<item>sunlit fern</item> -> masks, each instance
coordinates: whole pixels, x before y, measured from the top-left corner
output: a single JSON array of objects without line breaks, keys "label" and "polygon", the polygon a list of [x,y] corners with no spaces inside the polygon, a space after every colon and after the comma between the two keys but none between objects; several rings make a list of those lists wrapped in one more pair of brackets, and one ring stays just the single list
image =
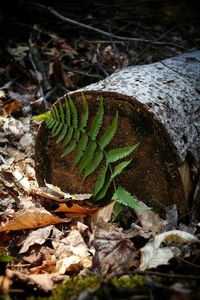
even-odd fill
[{"label": "sunlit fern", "polygon": [[86,97],[82,94],[82,112],[79,117],[75,104],[69,95],[65,97],[65,103],[60,102],[53,105],[50,111],[33,118],[36,120],[44,120],[47,127],[58,144],[62,144],[64,150],[62,157],[66,156],[75,151],[75,157],[73,163],[74,166],[78,165],[79,168],[84,180],[98,169],[98,175],[95,184],[93,194],[95,200],[100,200],[105,197],[110,186],[113,182],[114,192],[112,199],[126,206],[133,208],[137,207],[137,203],[131,194],[122,187],[115,184],[115,177],[119,175],[131,162],[131,159],[123,161],[121,160],[128,156],[137,148],[138,144],[130,146],[106,150],[117,130],[118,124],[118,112],[116,112],[111,124],[101,136],[99,133],[103,123],[104,113],[103,98],[99,97],[99,106],[90,126],[88,126],[89,112],[88,103]]}]

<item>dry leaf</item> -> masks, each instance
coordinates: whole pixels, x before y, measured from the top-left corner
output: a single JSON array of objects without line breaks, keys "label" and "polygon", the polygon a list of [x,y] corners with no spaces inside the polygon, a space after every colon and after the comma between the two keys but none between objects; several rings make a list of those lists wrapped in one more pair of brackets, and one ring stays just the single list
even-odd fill
[{"label": "dry leaf", "polygon": [[24,240],[23,245],[19,253],[23,253],[27,251],[31,245],[37,244],[42,245],[46,240],[50,234],[54,226],[52,225],[49,226],[44,228],[41,228],[30,233],[26,239]]},{"label": "dry leaf", "polygon": [[181,254],[180,250],[176,247],[166,247],[160,248],[161,243],[164,242],[174,242],[178,244],[189,243],[194,243],[198,242],[199,244],[199,241],[194,235],[187,233],[183,231],[176,230],[172,230],[172,231],[165,232],[158,235],[153,239],[148,242],[141,250],[140,248],[141,258],[141,262],[139,268],[139,270],[143,271],[147,269],[154,268],[155,268],[160,265],[168,264],[169,260],[174,257]]},{"label": "dry leaf", "polygon": [[53,282],[50,275],[46,273],[47,274],[28,275],[22,273],[18,271],[7,270],[7,276],[14,282],[22,283],[21,284],[22,286],[26,286],[28,290],[32,289],[32,291],[42,292],[47,293],[51,291],[52,291],[53,286]]},{"label": "dry leaf", "polygon": [[77,204],[74,204],[70,207],[66,206],[68,205],[64,203],[59,203],[59,207],[57,209],[53,211],[54,213],[63,212],[73,213],[77,214],[86,215],[93,214],[97,212],[99,208],[89,208],[81,206]]},{"label": "dry leaf", "polygon": [[[11,280],[6,276],[0,276],[0,295],[4,295],[8,294],[10,285],[11,285]],[[3,296],[2,299],[4,299]]]},{"label": "dry leaf", "polygon": [[137,202],[140,207],[141,208],[135,208],[135,212],[137,216],[144,231],[145,231],[151,232],[151,235],[155,235],[160,232],[161,229],[167,222],[158,216],[160,215],[156,213],[150,209],[147,205],[142,202],[138,200],[137,201]]},{"label": "dry leaf", "polygon": [[71,194],[63,192],[60,188],[51,184],[47,183],[45,183],[46,185],[46,187],[42,187],[36,190],[35,193],[36,194],[42,197],[57,201],[58,202],[66,202],[67,200],[71,200],[80,201],[87,200],[91,198],[92,194]]},{"label": "dry leaf", "polygon": [[87,268],[91,267],[92,260],[91,255],[88,248],[83,239],[83,238],[78,230],[72,230],[67,237],[57,241],[53,241],[52,244],[55,250],[54,254],[56,258],[56,271],[60,274],[62,274],[80,271],[83,267]]},{"label": "dry leaf", "polygon": [[69,219],[62,219],[58,217],[53,215],[49,212],[43,208],[42,208],[32,207],[34,208],[26,209],[22,209],[15,213],[13,219],[7,223],[2,225],[0,228],[0,233],[1,231],[20,230],[27,229],[31,229],[48,226],[48,225],[61,223],[64,222],[68,222],[71,220]]},{"label": "dry leaf", "polygon": [[96,226],[100,223],[105,222],[103,223],[108,223],[111,219],[113,211],[113,208],[115,204],[115,201],[112,201],[112,202],[105,206],[101,208],[92,216],[91,225],[92,227]]},{"label": "dry leaf", "polygon": [[126,238],[126,234],[123,233],[122,228],[117,227],[113,224],[108,223],[106,224],[102,224],[102,228],[98,227],[94,233],[94,238],[91,243],[94,247],[96,251],[94,256],[92,270],[98,273],[103,274],[114,272],[114,274],[121,274],[128,271],[129,268],[135,264],[134,260],[137,255],[137,252],[131,240]]}]

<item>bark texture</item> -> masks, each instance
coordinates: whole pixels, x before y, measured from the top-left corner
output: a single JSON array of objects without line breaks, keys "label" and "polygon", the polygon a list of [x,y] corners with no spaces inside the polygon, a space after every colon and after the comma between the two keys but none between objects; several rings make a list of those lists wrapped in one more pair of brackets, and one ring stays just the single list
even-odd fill
[{"label": "bark texture", "polygon": [[148,112],[153,114],[153,117],[159,121],[165,128],[170,137],[172,142],[176,148],[176,155],[179,162],[184,162],[186,155],[190,152],[197,163],[200,161],[200,51],[193,52],[184,54],[152,64],[127,68],[113,74],[100,82],[88,86],[83,90],[107,91],[119,93],[135,98],[134,102],[140,102]]},{"label": "bark texture", "polygon": [[[138,150],[131,155],[133,163],[118,177],[118,183],[124,186],[128,191],[148,204],[161,210],[167,206],[176,203],[182,216],[186,213],[187,204],[179,168],[189,154],[198,167],[199,166],[200,154],[199,134],[200,130],[200,51],[196,51],[149,65],[130,67],[115,73],[104,80],[81,89],[87,97],[89,103],[91,120],[96,111],[99,96],[103,96],[105,109],[104,122],[101,134],[111,122],[117,110],[119,114],[119,124],[117,133],[111,144],[111,148],[126,146],[140,142]],[[74,193],[85,193],[92,192],[96,178],[97,172],[91,176],[83,183],[77,169],[72,166],[73,154],[61,160],[62,146],[56,144],[54,139],[50,137],[49,133],[44,124],[42,124],[38,133],[36,144],[36,173],[39,184],[43,185],[45,180],[59,186],[66,191]],[[77,108],[81,108],[81,91],[77,91],[70,94],[76,103]],[[65,101],[64,97],[58,99],[57,103]]]}]

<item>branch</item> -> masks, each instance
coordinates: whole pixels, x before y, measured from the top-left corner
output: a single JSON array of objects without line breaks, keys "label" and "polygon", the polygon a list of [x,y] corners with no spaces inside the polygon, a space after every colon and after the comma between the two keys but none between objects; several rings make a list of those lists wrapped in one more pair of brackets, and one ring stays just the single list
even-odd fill
[{"label": "branch", "polygon": [[116,35],[100,29],[80,22],[69,18],[62,15],[51,7],[49,7],[47,8],[50,13],[59,19],[64,22],[73,24],[80,27],[99,33],[110,38],[114,38],[119,40],[137,42],[146,43],[150,43],[156,45],[166,45],[182,49],[186,50],[185,49],[183,46],[169,42],[165,42],[159,41],[167,34],[165,34],[154,40],[150,40],[141,38],[135,38],[127,37]]}]

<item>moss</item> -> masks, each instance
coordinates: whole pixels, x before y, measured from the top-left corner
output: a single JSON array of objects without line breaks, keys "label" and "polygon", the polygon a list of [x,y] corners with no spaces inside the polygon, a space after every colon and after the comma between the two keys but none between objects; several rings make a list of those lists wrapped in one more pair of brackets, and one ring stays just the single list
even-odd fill
[{"label": "moss", "polygon": [[139,288],[144,286],[144,276],[138,275],[124,275],[118,278],[114,278],[112,281],[112,284],[118,289],[126,289],[126,290],[135,288]]},{"label": "moss", "polygon": [[76,299],[76,295],[77,296],[82,292],[88,289],[96,290],[99,286],[99,280],[97,277],[93,276],[80,277],[76,276],[78,277],[71,278],[65,282],[65,283],[58,286],[57,288],[50,297],[30,297],[26,300],[61,300]]}]

